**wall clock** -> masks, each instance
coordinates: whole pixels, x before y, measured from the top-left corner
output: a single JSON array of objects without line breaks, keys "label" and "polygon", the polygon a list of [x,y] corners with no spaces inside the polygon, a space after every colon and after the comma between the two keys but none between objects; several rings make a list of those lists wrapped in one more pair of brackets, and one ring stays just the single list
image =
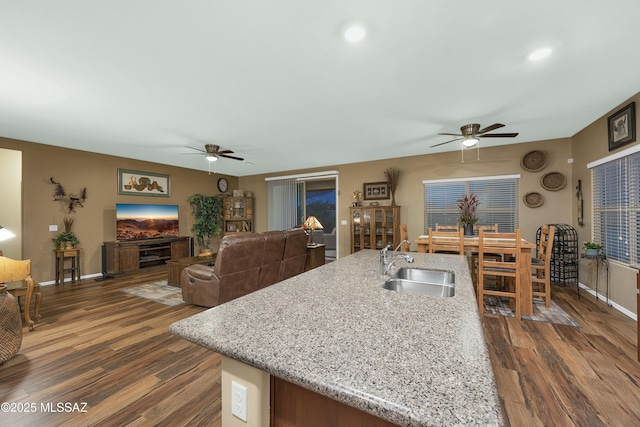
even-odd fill
[{"label": "wall clock", "polygon": [[228,182],[226,178],[219,178],[217,182],[217,186],[219,191],[223,193],[226,193],[228,189]]}]

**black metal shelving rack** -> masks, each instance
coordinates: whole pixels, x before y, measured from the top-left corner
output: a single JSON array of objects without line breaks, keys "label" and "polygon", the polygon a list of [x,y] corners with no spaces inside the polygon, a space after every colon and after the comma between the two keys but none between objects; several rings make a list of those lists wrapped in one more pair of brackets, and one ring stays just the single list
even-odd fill
[{"label": "black metal shelving rack", "polygon": [[[565,224],[550,224],[556,227],[552,251],[550,270],[550,278],[552,282],[562,285],[573,285],[578,286],[578,273],[579,249],[577,238],[577,232],[572,226]],[[539,244],[541,232],[541,227],[537,230],[536,239],[536,244]]]}]

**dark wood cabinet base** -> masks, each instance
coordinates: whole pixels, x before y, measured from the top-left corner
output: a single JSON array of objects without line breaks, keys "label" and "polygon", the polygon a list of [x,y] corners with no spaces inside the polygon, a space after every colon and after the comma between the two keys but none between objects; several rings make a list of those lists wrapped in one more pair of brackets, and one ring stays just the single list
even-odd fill
[{"label": "dark wood cabinet base", "polygon": [[271,376],[271,427],[292,427],[296,426],[315,427],[337,427],[341,426],[356,427],[381,427],[396,426],[394,424],[382,419],[306,389],[276,377]]}]

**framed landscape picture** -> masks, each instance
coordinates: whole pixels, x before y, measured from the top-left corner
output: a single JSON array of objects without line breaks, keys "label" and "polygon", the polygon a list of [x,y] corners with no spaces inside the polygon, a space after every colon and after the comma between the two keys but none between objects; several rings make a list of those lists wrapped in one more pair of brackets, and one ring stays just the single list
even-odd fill
[{"label": "framed landscape picture", "polygon": [[609,152],[628,143],[636,141],[636,127],[635,106],[635,102],[632,102],[612,115],[608,117],[608,138]]}]

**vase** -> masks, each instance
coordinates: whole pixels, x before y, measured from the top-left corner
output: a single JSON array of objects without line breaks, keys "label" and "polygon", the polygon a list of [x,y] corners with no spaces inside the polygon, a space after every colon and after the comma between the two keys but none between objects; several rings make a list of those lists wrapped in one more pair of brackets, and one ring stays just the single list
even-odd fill
[{"label": "vase", "polygon": [[599,249],[592,249],[589,248],[585,249],[585,254],[586,256],[590,256],[594,257],[598,255],[599,253]]},{"label": "vase", "polygon": [[21,346],[22,340],[22,326],[19,306],[14,296],[7,291],[7,285],[0,285],[0,364],[6,362],[18,352]]},{"label": "vase", "polygon": [[469,223],[468,224],[464,224],[464,236],[472,236],[474,235],[473,224]]}]

